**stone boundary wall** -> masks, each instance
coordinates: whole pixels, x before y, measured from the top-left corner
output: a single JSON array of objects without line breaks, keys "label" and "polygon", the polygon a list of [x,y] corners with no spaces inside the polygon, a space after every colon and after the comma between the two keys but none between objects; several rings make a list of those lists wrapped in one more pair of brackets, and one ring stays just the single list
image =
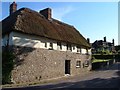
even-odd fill
[{"label": "stone boundary wall", "polygon": [[83,63],[85,60],[90,59],[90,55],[83,55],[75,53],[73,53],[69,51],[65,52],[63,51],[49,50],[37,48],[20,47],[14,47],[13,49],[16,56],[15,63],[14,70],[12,70],[12,79],[13,83],[21,83],[36,82],[40,82],[38,81],[43,80],[55,78],[65,76],[65,60],[71,60],[70,63],[70,70],[71,74],[70,75],[84,74],[85,73],[88,71],[89,71],[89,68],[91,66],[90,64],[89,67],[86,67],[80,66],[82,67],[77,69],[76,64],[77,59],[80,59],[82,63],[81,62],[81,66]]}]

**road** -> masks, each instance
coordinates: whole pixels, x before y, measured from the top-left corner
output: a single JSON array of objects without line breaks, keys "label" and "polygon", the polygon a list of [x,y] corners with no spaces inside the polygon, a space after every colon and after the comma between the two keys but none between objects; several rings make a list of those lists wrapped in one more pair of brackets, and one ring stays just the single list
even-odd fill
[{"label": "road", "polygon": [[[96,71],[92,71],[92,72],[86,75],[81,77],[80,76],[76,76],[73,78],[71,78],[64,80],[59,81],[61,80],[57,81],[59,82],[45,84],[43,85],[31,86],[27,87],[11,88],[7,88],[2,90],[46,90],[44,89],[51,90],[65,89],[72,88],[74,90],[75,88],[119,88],[119,90],[120,90],[119,86],[120,88],[120,62],[118,63],[116,63],[112,65],[109,69],[101,69]],[[117,89],[113,89],[115,90]]]}]

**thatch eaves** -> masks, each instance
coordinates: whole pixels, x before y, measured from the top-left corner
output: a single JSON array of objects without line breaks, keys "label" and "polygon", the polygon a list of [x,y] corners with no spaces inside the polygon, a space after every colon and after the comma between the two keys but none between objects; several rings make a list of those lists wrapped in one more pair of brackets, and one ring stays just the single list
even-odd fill
[{"label": "thatch eaves", "polygon": [[90,46],[87,42],[87,41],[73,26],[66,24],[54,19],[48,20],[42,15],[39,13],[30,9],[26,8],[22,8],[18,10],[6,18],[2,21],[2,33],[3,35],[12,31],[15,31],[24,33],[33,35],[37,35],[39,36],[48,38],[61,41],[69,43],[71,43],[79,45],[86,47],[90,47]]}]

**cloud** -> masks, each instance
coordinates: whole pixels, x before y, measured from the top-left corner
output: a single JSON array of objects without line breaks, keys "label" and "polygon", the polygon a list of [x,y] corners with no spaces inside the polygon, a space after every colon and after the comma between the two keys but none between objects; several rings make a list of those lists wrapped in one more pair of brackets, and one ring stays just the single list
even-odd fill
[{"label": "cloud", "polygon": [[66,6],[64,7],[53,8],[52,11],[52,17],[61,21],[63,17],[74,10],[75,9],[71,6]]}]

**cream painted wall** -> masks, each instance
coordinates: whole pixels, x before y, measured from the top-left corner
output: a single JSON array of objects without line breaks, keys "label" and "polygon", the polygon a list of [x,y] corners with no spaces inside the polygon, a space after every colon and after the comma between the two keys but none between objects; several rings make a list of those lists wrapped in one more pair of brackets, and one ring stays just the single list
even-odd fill
[{"label": "cream painted wall", "polygon": [[77,52],[77,46],[76,45],[72,45],[72,52]]},{"label": "cream painted wall", "polygon": [[20,46],[32,47],[36,48],[40,48],[40,38],[36,37],[38,36],[34,36],[26,34],[25,34],[14,32],[13,33],[13,38],[12,36],[13,41],[13,45]]},{"label": "cream painted wall", "polygon": [[[54,40],[52,40],[45,38],[37,36],[30,35],[21,33],[13,32],[13,45],[22,46],[32,47],[36,48],[40,48],[49,49],[50,47],[50,43],[54,44],[53,45],[53,49],[56,50],[57,50],[57,42]],[[45,47],[45,42],[47,45],[47,47]]]},{"label": "cream painted wall", "polygon": [[[45,42],[47,44],[47,42],[43,41],[41,41],[40,44],[40,48],[44,48],[47,49],[47,47],[45,47]],[[47,46],[48,46],[49,45],[47,45]]]},{"label": "cream painted wall", "polygon": [[5,46],[7,44],[8,36],[9,35],[4,35],[6,36],[2,37],[2,46]]},{"label": "cream painted wall", "polygon": [[55,42],[53,42],[53,49],[56,50],[57,50],[57,43]]},{"label": "cream painted wall", "polygon": [[86,54],[87,53],[86,49],[82,48],[81,51],[82,54]]},{"label": "cream painted wall", "polygon": [[[49,49],[50,47],[50,43],[54,44],[53,45],[53,50],[58,50],[57,47],[57,41],[48,39],[43,37],[31,35],[21,33],[15,32],[11,32],[9,36],[9,37],[7,36],[9,35],[5,35],[2,39],[2,45],[4,46],[7,41],[8,38],[9,38],[9,45],[24,46],[29,47],[40,48]],[[59,51],[67,51],[67,44],[63,42],[61,43],[62,47],[62,50]],[[78,53],[77,50],[77,46],[74,44],[72,44],[72,48],[72,52]],[[81,51],[82,54],[86,54],[87,52],[85,51],[87,50],[82,48]],[[91,54],[91,50],[88,50],[89,54]],[[45,42],[47,45],[47,47],[45,47]],[[74,46],[75,48],[74,50],[73,48]]]},{"label": "cream painted wall", "polygon": [[[56,50],[57,50],[57,44],[54,40],[46,39],[48,38],[39,37],[41,42],[40,44],[40,48],[44,48],[47,49],[51,48],[50,45],[51,42],[53,45],[53,49]],[[47,45],[47,47],[45,47],[45,42]]]},{"label": "cream painted wall", "polygon": [[67,51],[67,48],[66,43],[61,43],[62,47],[62,50],[60,51]]},{"label": "cream painted wall", "polygon": [[2,41],[1,44],[2,46],[6,46],[6,45],[9,39],[9,45],[12,45],[13,44],[12,39],[12,37],[13,33],[11,32],[10,34],[6,34],[6,35],[2,37]]},{"label": "cream painted wall", "polygon": [[13,40],[12,39],[13,33],[12,31],[9,35],[9,45],[13,45]]},{"label": "cream painted wall", "polygon": [[88,54],[92,54],[91,51],[91,49],[88,49]]}]

